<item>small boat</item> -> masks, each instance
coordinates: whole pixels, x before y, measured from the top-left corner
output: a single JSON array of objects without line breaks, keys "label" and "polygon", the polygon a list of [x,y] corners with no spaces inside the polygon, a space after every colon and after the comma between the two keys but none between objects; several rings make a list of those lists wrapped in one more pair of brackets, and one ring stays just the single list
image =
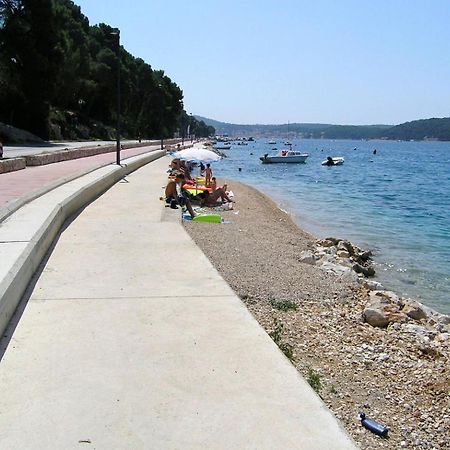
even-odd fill
[{"label": "small boat", "polygon": [[321,165],[326,166],[332,166],[339,165],[343,165],[344,161],[344,158],[342,157],[327,157],[327,159],[323,161],[322,161]]},{"label": "small boat", "polygon": [[304,153],[297,151],[284,149],[286,150],[280,150],[277,154],[273,155],[266,154],[260,158],[263,164],[276,163],[305,163],[306,159],[308,158],[309,154]]},{"label": "small boat", "polygon": [[215,148],[217,150],[227,150],[231,149],[231,145],[216,145]]},{"label": "small boat", "polygon": [[272,140],[267,142],[269,143],[267,144],[274,145],[276,144],[276,141]]}]

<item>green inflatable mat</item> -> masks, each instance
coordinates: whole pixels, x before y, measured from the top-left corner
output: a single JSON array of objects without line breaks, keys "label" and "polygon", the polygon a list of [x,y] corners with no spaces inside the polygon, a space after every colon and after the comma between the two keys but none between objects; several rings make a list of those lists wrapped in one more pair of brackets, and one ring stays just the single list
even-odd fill
[{"label": "green inflatable mat", "polygon": [[217,214],[202,214],[196,216],[192,219],[193,221],[202,222],[220,223],[222,222],[222,218],[221,215]]}]

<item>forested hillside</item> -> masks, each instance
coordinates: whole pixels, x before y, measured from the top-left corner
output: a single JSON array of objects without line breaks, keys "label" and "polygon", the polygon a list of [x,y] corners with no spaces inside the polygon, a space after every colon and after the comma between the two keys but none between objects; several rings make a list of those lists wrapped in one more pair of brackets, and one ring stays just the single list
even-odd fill
[{"label": "forested hillside", "polygon": [[117,119],[118,71],[118,59],[120,63],[121,130],[123,136],[148,138],[187,133],[188,127],[191,133],[199,135],[212,134],[214,130],[187,114],[183,108],[183,93],[181,88],[160,70],[154,70],[147,62],[130,54],[123,46],[119,46],[119,36],[117,30],[106,24],[90,26],[88,18],[83,15],[79,7],[69,0],[0,0],[0,121],[29,131],[45,139],[54,138],[77,139],[100,138],[104,139],[113,137]]},{"label": "forested hillside", "polygon": [[247,125],[227,123],[199,116],[195,117],[216,128],[217,134],[226,134],[230,136],[260,136],[264,137],[275,136],[308,138],[345,139],[384,139],[407,140],[435,140],[450,141],[450,118],[436,118],[413,121],[394,126],[390,125],[337,125],[323,124],[293,123],[278,125],[263,125],[259,124]]},{"label": "forested hillside", "polygon": [[427,119],[408,122],[393,127],[387,132],[387,136],[391,139],[413,140],[434,139],[445,141],[450,141],[450,118],[430,118],[432,119]]}]

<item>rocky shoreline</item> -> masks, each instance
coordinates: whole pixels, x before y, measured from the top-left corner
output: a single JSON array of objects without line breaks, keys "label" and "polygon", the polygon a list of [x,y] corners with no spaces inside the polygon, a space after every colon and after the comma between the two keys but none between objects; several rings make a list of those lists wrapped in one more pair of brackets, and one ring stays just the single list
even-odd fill
[{"label": "rocky shoreline", "polygon": [[[411,299],[401,298],[366,276],[372,275],[369,251],[359,249],[349,242],[334,238],[319,240],[298,228],[289,215],[279,209],[274,202],[255,189],[233,181],[231,185],[237,200],[234,210],[220,212],[229,223],[220,225],[215,224],[184,222],[187,231],[285,354],[326,403],[359,445],[365,449],[447,449],[450,438],[450,317],[438,313]],[[388,439],[378,437],[361,426],[357,414],[363,411],[369,417],[387,426],[390,430]]]}]

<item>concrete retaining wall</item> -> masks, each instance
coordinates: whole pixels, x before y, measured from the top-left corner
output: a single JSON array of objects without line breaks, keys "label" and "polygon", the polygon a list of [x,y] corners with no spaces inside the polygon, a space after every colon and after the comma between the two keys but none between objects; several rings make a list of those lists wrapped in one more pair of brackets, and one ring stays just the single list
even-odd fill
[{"label": "concrete retaining wall", "polygon": [[25,158],[21,157],[16,157],[18,158],[14,158],[2,159],[0,161],[0,174],[19,170],[24,169],[26,166],[26,162]]},{"label": "concrete retaining wall", "polygon": [[[91,147],[74,148],[44,153],[22,157],[0,160],[0,174],[23,169],[27,166],[35,166],[44,165],[75,159],[92,156],[99,154],[112,152],[116,152],[116,144],[111,145]],[[121,149],[135,148],[158,144],[161,141],[146,141],[148,142],[137,144],[123,144]],[[174,145],[181,143],[181,139],[172,139],[164,140],[165,147]],[[182,148],[187,148],[191,146],[191,144],[185,144]]]},{"label": "concrete retaining wall", "polygon": [[[27,166],[33,166],[44,165],[68,160],[82,158],[104,153],[116,152],[116,144],[111,144],[113,145],[90,147],[85,147],[74,149],[69,149],[27,156],[25,157]],[[156,144],[160,141],[152,141],[151,144],[148,142],[137,144],[123,144],[122,149],[143,147]],[[172,139],[170,140],[165,140],[164,145],[172,145],[178,143],[181,139]]]},{"label": "concrete retaining wall", "polygon": [[[106,145],[108,146],[85,147],[74,149],[69,149],[33,155],[29,155],[25,157],[27,166],[33,166],[44,165],[63,161],[82,158],[96,155],[104,153],[115,152],[117,147],[114,145]],[[123,145],[122,149],[148,146],[148,143],[144,144],[137,144]]]}]

